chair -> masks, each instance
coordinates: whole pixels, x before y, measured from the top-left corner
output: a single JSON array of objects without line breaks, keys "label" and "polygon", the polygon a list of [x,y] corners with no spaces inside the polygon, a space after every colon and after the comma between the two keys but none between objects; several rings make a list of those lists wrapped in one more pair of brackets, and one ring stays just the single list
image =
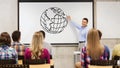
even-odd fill
[{"label": "chair", "polygon": [[50,55],[50,59],[52,59],[52,55]]},{"label": "chair", "polygon": [[94,65],[101,66],[107,66],[115,64],[115,61],[113,60],[91,60],[90,63],[90,65]]},{"label": "chair", "polygon": [[16,60],[11,59],[5,60],[1,59],[3,60],[0,60],[0,64],[16,64]]},{"label": "chair", "polygon": [[25,65],[13,64],[2,64],[1,63],[0,68],[29,68],[29,65],[23,64]]},{"label": "chair", "polygon": [[50,68],[54,68],[54,62],[51,58],[50,63]]},{"label": "chair", "polygon": [[24,64],[28,64],[32,65],[39,64],[46,64],[47,63],[45,59],[25,59],[21,62]]},{"label": "chair", "polygon": [[90,63],[89,68],[113,68],[113,66],[115,63],[115,61],[113,60],[91,60]]},{"label": "chair", "polygon": [[22,56],[18,55],[18,60],[23,60],[24,58],[24,56]]},{"label": "chair", "polygon": [[120,60],[120,56],[115,55],[112,59],[115,60]]},{"label": "chair", "polygon": [[120,60],[120,56],[115,55],[112,59],[115,61],[115,65],[114,63],[113,68],[120,68],[120,66],[117,65],[117,61]]},{"label": "chair", "polygon": [[[36,67],[39,67],[39,66],[41,67],[42,66],[44,67],[44,66],[46,67],[47,66],[47,67],[54,68],[54,65],[46,64],[47,63],[45,59],[25,59],[22,61],[23,64],[29,64],[31,68],[33,67],[36,66]],[[42,64],[42,65],[39,65],[39,64]],[[45,65],[44,65],[45,64]],[[39,65],[39,66],[38,66]]]}]

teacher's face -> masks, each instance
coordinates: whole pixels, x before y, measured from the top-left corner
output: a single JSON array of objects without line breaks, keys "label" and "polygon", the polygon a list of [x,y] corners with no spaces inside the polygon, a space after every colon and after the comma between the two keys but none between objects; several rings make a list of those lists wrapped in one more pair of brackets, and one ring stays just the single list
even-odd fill
[{"label": "teacher's face", "polygon": [[82,20],[82,26],[85,27],[87,26],[88,22],[86,20]]}]

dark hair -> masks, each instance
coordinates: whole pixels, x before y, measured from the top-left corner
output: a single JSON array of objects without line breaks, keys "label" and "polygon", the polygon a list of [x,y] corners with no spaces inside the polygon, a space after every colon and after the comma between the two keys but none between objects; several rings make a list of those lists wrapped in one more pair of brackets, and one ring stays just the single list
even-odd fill
[{"label": "dark hair", "polygon": [[0,42],[1,42],[8,45],[9,47],[11,43],[11,40],[10,35],[6,32],[2,32],[0,36],[1,37],[1,41]]},{"label": "dark hair", "polygon": [[99,35],[100,40],[102,36],[102,32],[99,30],[97,30]]},{"label": "dark hair", "polygon": [[20,38],[21,34],[21,32],[17,30],[12,33],[12,37],[13,41],[17,41],[18,42]]},{"label": "dark hair", "polygon": [[88,18],[83,18],[84,21],[85,19],[88,23]]},{"label": "dark hair", "polygon": [[45,32],[42,30],[39,31],[42,32],[44,39],[45,37]]}]

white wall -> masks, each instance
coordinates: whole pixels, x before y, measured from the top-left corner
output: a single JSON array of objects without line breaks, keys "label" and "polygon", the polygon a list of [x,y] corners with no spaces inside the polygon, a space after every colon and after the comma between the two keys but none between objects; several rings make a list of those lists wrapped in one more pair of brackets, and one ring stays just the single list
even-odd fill
[{"label": "white wall", "polygon": [[0,0],[0,33],[4,31],[5,32],[9,32],[10,34],[15,30],[17,30],[17,16],[18,18],[17,13],[17,0]]},{"label": "white wall", "polygon": [[101,37],[106,38],[120,38],[120,30],[119,32],[120,26],[120,2],[97,2],[97,28],[101,30],[103,34],[103,36]]}]

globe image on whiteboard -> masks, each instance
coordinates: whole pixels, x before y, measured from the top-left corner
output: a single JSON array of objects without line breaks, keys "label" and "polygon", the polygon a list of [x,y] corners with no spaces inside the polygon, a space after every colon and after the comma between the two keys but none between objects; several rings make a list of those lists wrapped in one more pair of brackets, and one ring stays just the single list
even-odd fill
[{"label": "globe image on whiteboard", "polygon": [[48,33],[57,34],[63,31],[66,26],[67,26],[68,22],[66,18],[66,15],[63,11],[63,10],[57,7],[53,7],[46,9],[42,14],[40,18],[40,23],[43,29],[47,31]]}]

